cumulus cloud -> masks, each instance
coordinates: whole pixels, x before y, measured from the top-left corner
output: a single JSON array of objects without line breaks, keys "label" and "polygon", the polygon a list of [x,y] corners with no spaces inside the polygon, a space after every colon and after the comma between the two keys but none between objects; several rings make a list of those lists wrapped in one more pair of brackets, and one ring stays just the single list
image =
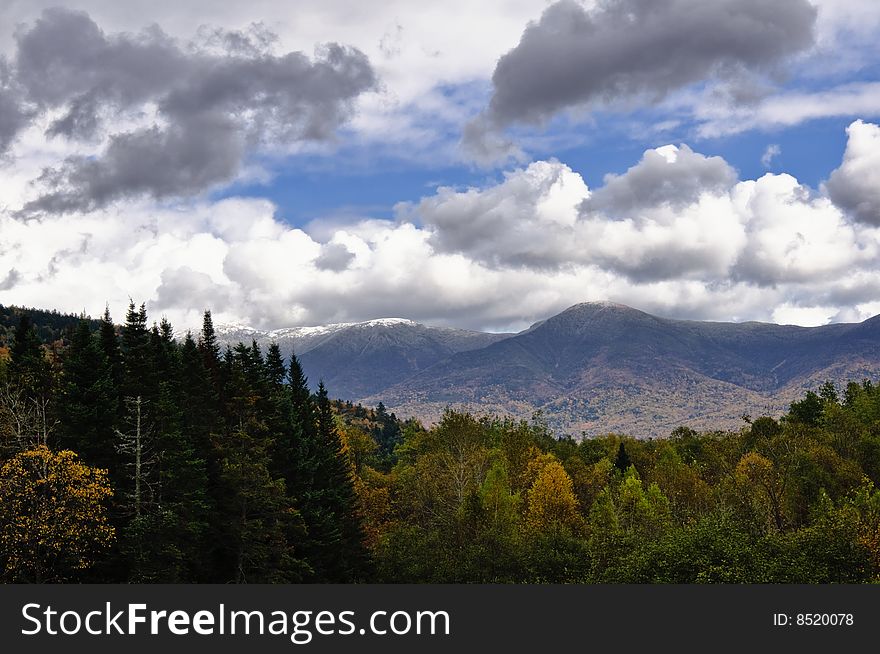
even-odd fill
[{"label": "cumulus cloud", "polygon": [[[880,310],[880,275],[875,268],[880,252],[880,228],[866,221],[855,221],[820,189],[809,189],[789,174],[767,174],[755,180],[738,180],[725,160],[700,154],[683,145],[650,149],[625,173],[606,177],[603,185],[591,191],[578,173],[559,161],[540,161],[506,173],[501,180],[475,189],[442,188],[417,202],[399,204],[394,220],[367,219],[303,229],[284,224],[269,201],[254,199],[197,200],[180,207],[159,207],[144,201],[28,221],[0,211],[0,270],[15,271],[14,284],[0,287],[0,302],[100,313],[106,301],[121,316],[129,297],[146,301],[153,316],[167,315],[177,327],[198,327],[203,308],[212,308],[218,320],[269,328],[401,316],[433,323],[477,328],[518,329],[581,300],[608,298],[663,315],[718,320],[771,319],[804,323],[863,319]],[[864,142],[858,128],[851,130],[852,153]]]},{"label": "cumulus cloud", "polygon": [[534,162],[526,169],[506,174],[503,182],[487,189],[471,189],[461,192],[451,188],[440,188],[436,195],[422,199],[418,206],[403,204],[398,206],[399,216],[421,221],[430,228],[430,243],[438,252],[461,253],[490,266],[514,266],[555,267],[572,259],[576,245],[572,237],[577,221],[577,206],[589,193],[582,177],[560,162]]},{"label": "cumulus cloud", "polygon": [[586,203],[587,210],[604,212],[614,216],[627,216],[637,210],[662,205],[671,205],[678,208],[694,203],[704,193],[716,194],[730,188],[737,179],[736,171],[721,157],[708,157],[694,152],[686,145],[668,146],[646,151],[641,161],[622,175],[606,175],[604,185]]},{"label": "cumulus cloud", "polygon": [[430,242],[438,251],[463,254],[487,265],[561,270],[573,266],[594,266],[641,281],[665,279],[708,271],[722,274],[733,261],[744,239],[742,224],[727,196],[737,179],[734,171],[722,158],[699,155],[686,146],[666,146],[646,152],[640,162],[623,174],[606,176],[604,186],[591,193],[579,174],[559,162],[537,162],[522,170],[506,174],[503,183],[487,189],[471,189],[461,192],[446,188],[415,206],[402,205],[402,216],[414,212],[432,231]]},{"label": "cumulus cloud", "polygon": [[322,252],[315,260],[316,267],[322,270],[329,270],[339,272],[347,269],[351,262],[355,259],[355,255],[343,244],[339,243],[329,243],[322,248]]},{"label": "cumulus cloud", "polygon": [[833,172],[827,182],[827,190],[832,200],[840,207],[849,212],[859,221],[876,226],[880,226],[880,126],[859,120],[854,122],[847,129],[848,139],[842,165]]},{"label": "cumulus cloud", "polygon": [[[60,165],[47,168],[37,182],[42,192],[24,207],[24,213],[89,211],[125,197],[144,196],[160,199],[193,196],[237,176],[248,154],[305,141],[327,141],[350,116],[355,98],[376,86],[377,78],[365,54],[331,42],[318,48],[313,59],[299,52],[276,54],[271,50],[273,35],[258,27],[248,32],[213,30],[200,42],[184,46],[154,26],[137,33],[106,34],[87,14],[58,8],[46,10],[34,24],[16,34],[16,55],[10,70],[25,102],[42,115],[53,115],[46,134],[75,141],[102,140],[98,151],[69,156]],[[7,144],[24,123],[13,118],[0,122],[0,145]],[[130,129],[117,129],[127,119],[147,123]],[[0,116],[10,100],[0,93]]]},{"label": "cumulus cloud", "polygon": [[546,9],[538,21],[528,24],[517,46],[499,59],[492,77],[493,88],[489,106],[465,135],[465,146],[479,150],[483,137],[514,123],[542,123],[563,110],[592,105],[626,102],[639,98],[655,101],[684,86],[714,78],[734,80],[739,87],[755,85],[742,82],[754,75],[770,72],[787,58],[810,47],[814,42],[814,27],[818,11],[806,0],[783,0],[770,4],[757,0],[720,0],[711,3],[700,0],[607,0],[588,10],[574,0],[560,0]]}]

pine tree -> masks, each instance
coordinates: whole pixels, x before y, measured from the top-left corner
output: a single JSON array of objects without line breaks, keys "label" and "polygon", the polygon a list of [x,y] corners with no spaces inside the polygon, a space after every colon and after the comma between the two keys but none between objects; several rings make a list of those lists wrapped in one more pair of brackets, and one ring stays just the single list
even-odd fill
[{"label": "pine tree", "polygon": [[200,522],[201,514],[190,529],[200,532],[194,539],[200,554],[196,560],[190,562],[190,572],[198,582],[225,580],[218,572],[220,555],[218,550],[222,544],[220,536],[223,532],[222,518],[218,509],[224,499],[221,489],[221,461],[212,438],[220,432],[220,416],[215,408],[219,401],[204,365],[204,358],[191,334],[187,333],[180,351],[180,387],[181,431],[192,450],[191,456],[197,467],[204,463],[204,472],[198,471],[197,476],[204,474],[204,495],[202,499],[193,493],[192,500],[197,509],[199,500],[204,500],[207,519],[204,533]]},{"label": "pine tree", "polygon": [[615,468],[622,473],[625,473],[632,464],[623,442],[621,442],[618,451],[614,464]]},{"label": "pine tree", "polygon": [[[206,549],[211,505],[208,494],[207,456],[197,430],[186,429],[184,420],[182,363],[181,352],[173,338],[173,331],[169,322],[163,319],[158,328],[153,328],[152,337],[159,389],[153,414],[157,455],[157,504],[151,524],[153,536],[149,553],[149,567],[153,580],[167,582],[197,581],[205,578],[206,573],[200,555]],[[201,362],[191,338],[189,348],[196,353],[196,362]]]},{"label": "pine tree", "polygon": [[112,380],[118,393],[122,383],[123,375],[123,368],[122,355],[118,338],[115,327],[110,316],[109,307],[105,307],[105,311],[100,322],[99,335],[99,340],[100,346],[107,360],[111,370]]},{"label": "pine tree", "polygon": [[44,385],[48,367],[36,329],[28,314],[22,314],[14,332],[12,344],[10,350],[10,370],[14,378],[19,379],[21,383],[29,388],[33,388]]},{"label": "pine tree", "polygon": [[111,366],[99,343],[91,333],[88,321],[83,318],[78,325],[64,360],[64,372],[63,393],[60,413],[62,445],[78,453],[86,464],[110,471],[110,480],[115,481],[119,472],[119,461],[115,446],[116,439],[114,430],[117,414],[117,402]]},{"label": "pine tree", "polygon": [[122,337],[123,370],[122,393],[123,398],[132,399],[140,396],[146,401],[154,400],[157,390],[155,385],[156,379],[154,353],[149,332],[147,328],[147,318],[145,304],[141,305],[138,310],[131,301],[126,317],[126,322],[123,328]]},{"label": "pine tree", "polygon": [[362,581],[369,576],[369,560],[364,544],[364,535],[358,512],[350,465],[343,453],[340,439],[326,389],[321,381],[318,388],[316,414],[316,441],[313,450],[313,475],[308,495],[309,515],[303,510],[310,537],[307,559],[319,580],[327,582],[343,582]]},{"label": "pine tree", "polygon": [[46,358],[35,328],[28,314],[22,314],[15,330],[10,350],[9,381],[0,388],[4,421],[10,424],[11,435],[18,448],[48,444],[56,423],[54,411],[53,398],[55,382],[52,367]]},{"label": "pine tree", "polygon": [[221,499],[218,506],[223,517],[218,563],[222,580],[240,582],[296,581],[301,579],[305,568],[298,556],[297,545],[302,536],[302,523],[299,515],[287,494],[284,480],[273,474],[270,464],[275,441],[265,419],[266,387],[262,358],[255,347],[248,347],[240,343],[224,356],[230,427],[215,440],[220,459],[220,479]]}]

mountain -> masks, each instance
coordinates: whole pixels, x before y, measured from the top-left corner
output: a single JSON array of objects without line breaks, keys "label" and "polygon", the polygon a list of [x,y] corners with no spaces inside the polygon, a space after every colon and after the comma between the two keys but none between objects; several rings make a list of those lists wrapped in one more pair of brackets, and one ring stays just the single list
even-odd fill
[{"label": "mountain", "polygon": [[665,435],[681,424],[708,429],[734,429],[742,426],[742,414],[759,415],[783,413],[789,403],[828,379],[840,382],[880,376],[880,316],[858,324],[838,324],[811,328],[759,323],[719,323],[664,319],[612,302],[578,304],[516,335],[474,351],[458,353],[371,397],[363,398],[367,403],[381,400],[400,415],[411,415],[434,421],[446,406],[526,417],[539,409],[552,427],[574,434],[618,431],[644,437]]},{"label": "mountain", "polygon": [[220,326],[217,333],[228,342],[257,340],[263,346],[275,340],[286,354],[295,349],[312,384],[323,378],[332,396],[372,404],[382,402],[400,416],[413,416],[430,422],[439,418],[446,407],[527,418],[538,410],[554,429],[576,435],[616,431],[643,437],[663,436],[681,424],[703,429],[736,429],[743,425],[742,415],[774,415],[784,412],[792,401],[829,380],[841,383],[880,376],[880,316],[858,324],[837,324],[811,328],[753,322],[739,323],[702,322],[661,318],[623,305],[598,301],[576,305],[515,335],[431,327],[403,319],[384,319],[360,323],[294,328],[263,332],[240,326]]},{"label": "mountain", "polygon": [[335,324],[318,327],[299,327],[262,331],[239,325],[219,325],[216,332],[221,341],[232,344],[242,341],[248,344],[253,338],[264,347],[272,342],[277,343],[286,357],[292,352],[296,353],[312,386],[323,380],[332,396],[347,399],[358,399],[376,394],[411,377],[454,354],[479,349],[506,338],[511,335],[427,326],[407,319],[387,318],[364,322]]},{"label": "mountain", "polygon": [[[589,435],[616,431],[643,437],[664,436],[680,424],[702,429],[735,429],[742,426],[742,415],[773,415],[783,413],[791,402],[829,379],[837,383],[880,377],[880,315],[856,324],[836,324],[811,328],[753,322],[739,323],[702,322],[662,318],[619,304],[596,302],[576,305],[517,334],[498,334],[429,326],[401,318],[263,331],[240,325],[217,325],[219,339],[230,344],[255,340],[264,347],[276,341],[286,356],[295,350],[314,388],[322,378],[332,396],[374,405],[381,401],[401,417],[413,416],[431,422],[440,417],[447,406],[484,414],[490,413],[528,418],[539,410],[550,425],[560,432]],[[22,313],[30,314],[44,343],[61,340],[80,318],[55,312],[0,306],[0,355]]]}]

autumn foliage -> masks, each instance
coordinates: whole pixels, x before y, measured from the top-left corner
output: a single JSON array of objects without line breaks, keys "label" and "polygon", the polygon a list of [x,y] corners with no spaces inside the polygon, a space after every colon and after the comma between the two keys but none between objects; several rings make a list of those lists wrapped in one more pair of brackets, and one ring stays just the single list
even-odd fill
[{"label": "autumn foliage", "polygon": [[52,452],[45,445],[18,453],[0,468],[0,560],[3,566],[3,579],[15,582],[55,582],[68,580],[79,571],[89,568],[115,538],[115,532],[107,518],[107,503],[112,494],[105,471],[84,465],[73,451]]}]

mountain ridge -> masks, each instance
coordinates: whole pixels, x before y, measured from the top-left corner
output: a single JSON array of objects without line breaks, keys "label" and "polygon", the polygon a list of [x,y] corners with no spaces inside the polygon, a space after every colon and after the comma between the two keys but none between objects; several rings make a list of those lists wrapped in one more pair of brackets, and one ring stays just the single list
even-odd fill
[{"label": "mountain ridge", "polygon": [[828,379],[839,383],[880,376],[880,316],[858,323],[837,323],[814,328],[752,321],[740,323],[685,320],[655,316],[635,308],[611,302],[587,302],[574,305],[515,334],[499,334],[432,327],[404,319],[384,319],[342,325],[318,335],[287,334],[311,380],[323,379],[334,396],[374,404],[380,401],[400,415],[435,421],[447,407],[526,418],[538,410],[555,429],[576,435],[620,431],[647,437],[663,435],[679,424],[711,429],[734,429],[742,425],[742,414],[782,413],[791,401]]}]

